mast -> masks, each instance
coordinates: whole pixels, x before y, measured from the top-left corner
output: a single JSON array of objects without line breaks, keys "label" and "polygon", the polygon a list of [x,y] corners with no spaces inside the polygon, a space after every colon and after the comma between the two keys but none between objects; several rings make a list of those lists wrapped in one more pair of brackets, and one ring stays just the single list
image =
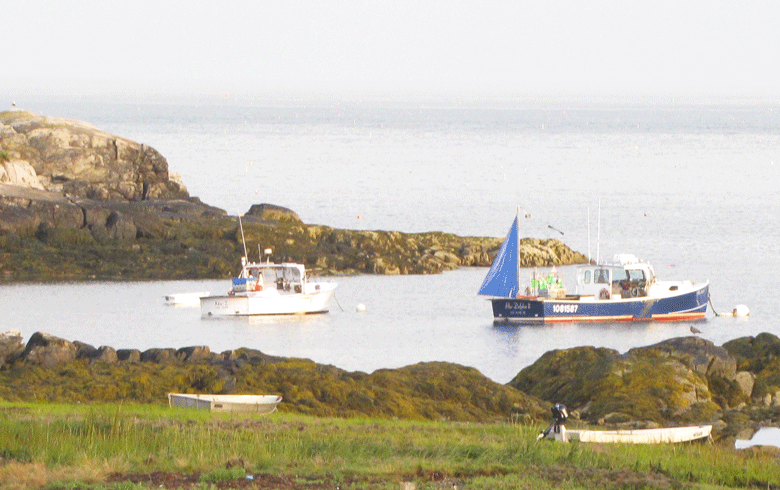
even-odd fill
[{"label": "mast", "polygon": [[517,257],[517,290],[519,295],[520,289],[520,268],[521,270],[520,261],[520,241],[521,241],[519,232],[520,228],[520,224],[522,209],[520,206],[517,206],[517,231],[516,229],[517,237],[516,249]]},{"label": "mast", "polygon": [[600,265],[600,217],[601,209],[600,202],[601,204],[601,200],[599,197],[598,218],[597,239],[597,256],[596,263]]},{"label": "mast", "polygon": [[590,265],[591,259],[591,252],[590,231],[590,209],[588,204],[587,213],[587,232],[588,254],[588,262]]},{"label": "mast", "polygon": [[241,231],[243,245],[244,253],[244,257],[248,259],[244,234],[241,218],[241,216],[239,213],[238,218]]}]

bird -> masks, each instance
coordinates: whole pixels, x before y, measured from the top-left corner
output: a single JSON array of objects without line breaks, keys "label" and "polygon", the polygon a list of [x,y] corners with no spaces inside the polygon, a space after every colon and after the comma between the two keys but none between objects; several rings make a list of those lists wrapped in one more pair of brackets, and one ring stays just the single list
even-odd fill
[{"label": "bird", "polygon": [[703,333],[698,329],[696,327],[690,326],[690,331],[694,334],[698,334]]}]

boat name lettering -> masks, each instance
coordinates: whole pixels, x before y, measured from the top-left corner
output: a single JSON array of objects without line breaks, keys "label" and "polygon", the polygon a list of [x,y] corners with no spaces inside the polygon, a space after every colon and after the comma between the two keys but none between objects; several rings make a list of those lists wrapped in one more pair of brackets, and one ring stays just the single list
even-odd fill
[{"label": "boat name lettering", "polygon": [[579,305],[575,304],[554,304],[553,307],[553,313],[576,313],[578,309]]}]

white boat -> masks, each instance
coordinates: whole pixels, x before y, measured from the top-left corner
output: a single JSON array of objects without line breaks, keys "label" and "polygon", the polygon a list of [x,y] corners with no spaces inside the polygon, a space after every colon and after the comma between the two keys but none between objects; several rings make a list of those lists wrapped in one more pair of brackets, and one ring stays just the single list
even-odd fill
[{"label": "white boat", "polygon": [[569,442],[574,441],[600,443],[623,443],[644,444],[677,443],[708,439],[711,435],[712,425],[700,425],[698,426],[674,427],[651,429],[605,430],[567,430],[564,425],[559,432],[552,432],[545,437],[562,442]]},{"label": "white boat", "polygon": [[[327,313],[330,303],[338,283],[313,281],[309,279],[304,265],[295,263],[272,263],[268,257],[265,262],[249,262],[242,256],[240,274],[232,280],[232,289],[224,296],[213,295],[200,298],[201,313],[203,317],[220,316],[284,315]],[[266,249],[266,257],[272,252]]]},{"label": "white boat", "polygon": [[711,437],[712,425],[704,425],[647,429],[601,430],[567,430],[564,423],[568,415],[566,407],[560,403],[552,407],[553,420],[549,428],[539,434],[538,439],[546,438],[560,442],[569,442],[574,441],[600,443],[658,444],[663,443],[677,443],[707,440]]},{"label": "white boat", "polygon": [[229,395],[195,394],[168,393],[169,407],[186,408],[216,412],[241,412],[265,414],[271,413],[276,410],[277,405],[281,402],[282,397],[277,395]]},{"label": "white boat", "polygon": [[200,298],[211,295],[208,291],[202,291],[200,292],[176,293],[167,295],[164,297],[167,304],[189,306],[196,306],[200,304]]}]

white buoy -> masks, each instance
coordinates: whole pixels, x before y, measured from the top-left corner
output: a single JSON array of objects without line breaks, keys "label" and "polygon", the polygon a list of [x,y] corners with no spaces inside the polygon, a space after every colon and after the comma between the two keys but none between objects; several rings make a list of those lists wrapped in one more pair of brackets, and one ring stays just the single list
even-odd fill
[{"label": "white buoy", "polygon": [[357,305],[356,310],[358,312],[364,312],[366,309],[365,305],[361,303]]},{"label": "white buoy", "polygon": [[750,312],[748,307],[747,306],[743,304],[738,304],[740,305],[735,306],[732,312],[733,316],[738,317],[745,317],[749,316]]}]

